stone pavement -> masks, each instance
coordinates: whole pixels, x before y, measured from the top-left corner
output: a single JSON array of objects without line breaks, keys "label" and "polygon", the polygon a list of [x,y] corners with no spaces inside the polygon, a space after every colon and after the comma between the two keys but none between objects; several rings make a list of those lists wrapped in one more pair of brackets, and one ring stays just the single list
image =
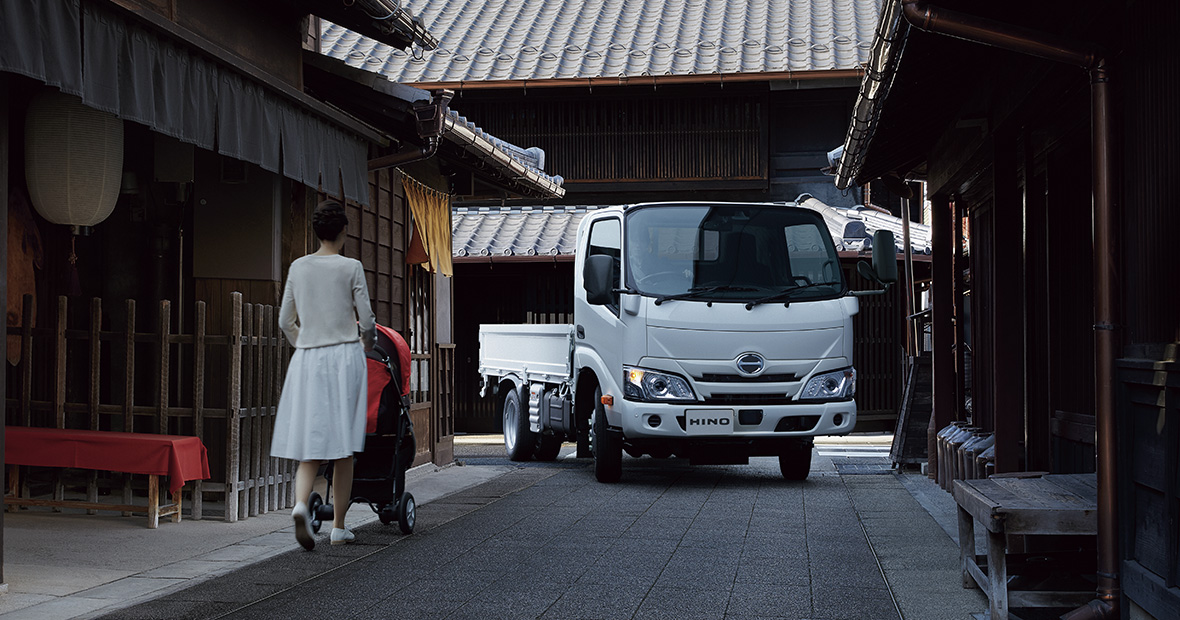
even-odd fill
[{"label": "stone pavement", "polygon": [[[151,540],[143,552],[158,565],[118,577],[139,565],[100,568],[91,578],[101,584],[25,605],[9,604],[28,587],[19,580],[22,554],[13,555],[14,540],[35,534],[13,527],[22,514],[6,516],[6,577],[13,590],[0,599],[5,618],[287,618],[298,616],[345,618],[616,618],[967,619],[987,606],[982,593],[960,588],[952,499],[923,475],[888,473],[884,468],[842,467],[850,452],[821,445],[810,479],[800,484],[783,481],[774,459],[754,459],[749,466],[691,468],[676,460],[625,459],[623,482],[611,486],[596,483],[588,460],[565,459],[555,463],[508,464],[495,446],[455,448],[467,465],[413,472],[407,486],[419,501],[417,530],[410,537],[371,521],[356,524],[358,543],[346,546],[319,545],[310,553],[297,550],[286,511],[231,524],[210,521],[163,524],[159,530],[119,528],[119,535],[101,536],[108,527],[103,520],[85,554],[46,543],[43,554],[83,557],[130,554],[124,545]],[[46,527],[45,520],[70,521],[73,531],[90,530],[76,521],[105,519],[101,516],[48,514],[29,528]],[[371,514],[364,506],[352,506],[350,520]],[[203,530],[204,537],[181,536],[189,528]],[[49,569],[35,579],[53,581]],[[245,532],[247,526],[270,532]]]}]

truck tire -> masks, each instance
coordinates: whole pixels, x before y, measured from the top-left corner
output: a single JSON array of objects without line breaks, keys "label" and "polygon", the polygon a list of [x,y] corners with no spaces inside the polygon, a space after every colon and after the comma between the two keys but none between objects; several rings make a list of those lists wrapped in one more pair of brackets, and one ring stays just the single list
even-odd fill
[{"label": "truck tire", "polygon": [[595,406],[591,428],[591,445],[594,456],[595,477],[598,481],[604,483],[612,483],[617,482],[621,479],[622,457],[622,446],[621,435],[610,431],[608,425],[604,407],[601,402],[601,389],[596,387],[595,392]]},{"label": "truck tire", "polygon": [[802,481],[808,477],[812,458],[813,446],[812,442],[803,440],[792,442],[779,456],[780,469],[784,479],[792,481]]},{"label": "truck tire", "polygon": [[563,444],[564,436],[559,433],[540,434],[537,442],[534,456],[537,461],[554,461],[559,454]]},{"label": "truck tire", "polygon": [[511,389],[505,397],[503,408],[503,429],[506,452],[509,459],[513,461],[526,461],[532,458],[537,442],[536,434],[530,430],[528,416],[522,406],[521,391],[517,389]]}]

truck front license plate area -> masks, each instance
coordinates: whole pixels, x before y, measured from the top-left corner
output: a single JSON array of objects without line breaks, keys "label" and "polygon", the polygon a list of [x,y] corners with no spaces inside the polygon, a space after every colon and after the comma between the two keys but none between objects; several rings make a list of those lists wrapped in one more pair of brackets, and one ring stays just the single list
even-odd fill
[{"label": "truck front license plate area", "polygon": [[685,429],[688,435],[715,435],[732,434],[734,426],[734,411],[730,409],[711,409],[707,410],[685,410]]}]

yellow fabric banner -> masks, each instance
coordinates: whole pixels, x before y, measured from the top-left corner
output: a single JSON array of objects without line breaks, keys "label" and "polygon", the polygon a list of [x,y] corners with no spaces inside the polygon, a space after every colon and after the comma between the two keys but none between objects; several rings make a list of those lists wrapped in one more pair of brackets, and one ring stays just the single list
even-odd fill
[{"label": "yellow fabric banner", "polygon": [[433,189],[403,173],[402,178],[406,199],[409,204],[419,238],[430,258],[430,270],[448,277],[453,276],[451,238],[450,195]]}]

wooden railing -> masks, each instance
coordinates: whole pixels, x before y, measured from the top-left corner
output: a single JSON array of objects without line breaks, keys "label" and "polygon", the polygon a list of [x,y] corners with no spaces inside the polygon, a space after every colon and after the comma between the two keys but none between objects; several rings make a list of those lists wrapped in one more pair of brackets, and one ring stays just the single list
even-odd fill
[{"label": "wooden railing", "polygon": [[[243,304],[242,295],[235,292],[226,311],[232,315],[230,334],[207,334],[205,302],[195,303],[191,333],[173,333],[171,301],[160,302],[153,332],[137,332],[136,301],[127,299],[122,309],[122,330],[103,330],[103,302],[92,298],[84,329],[71,324],[69,298],[59,296],[51,327],[33,328],[32,296],[25,295],[21,326],[8,328],[8,336],[19,336],[21,355],[18,367],[10,370],[10,397],[6,403],[6,423],[16,425],[190,435],[200,437],[209,451],[212,480],[196,482],[191,492],[192,518],[203,518],[205,495],[221,495],[225,521],[234,521],[288,507],[293,503],[294,462],[269,457],[271,432],[290,349],[277,324],[277,312],[272,305]],[[89,473],[86,495],[98,498],[98,472]],[[121,485],[125,503],[131,503],[132,479],[125,475]],[[54,499],[62,499],[65,486],[58,471],[53,484]],[[146,385],[139,382],[144,365],[150,370]],[[28,476],[23,476],[23,493],[28,496]]]}]

